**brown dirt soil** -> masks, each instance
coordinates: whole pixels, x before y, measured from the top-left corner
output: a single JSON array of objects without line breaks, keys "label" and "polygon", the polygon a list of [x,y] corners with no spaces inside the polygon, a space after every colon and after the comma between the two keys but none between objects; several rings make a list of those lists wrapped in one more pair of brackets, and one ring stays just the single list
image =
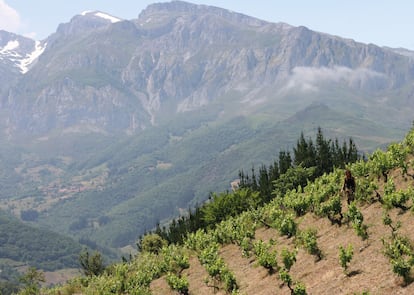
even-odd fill
[{"label": "brown dirt soil", "polygon": [[[292,268],[290,273],[294,281],[300,281],[306,286],[307,294],[360,294],[366,290],[371,294],[414,294],[414,282],[404,286],[402,279],[392,272],[391,265],[383,253],[382,239],[391,236],[391,230],[382,223],[383,207],[378,201],[372,204],[358,205],[364,217],[364,223],[368,225],[369,238],[365,241],[360,238],[352,227],[345,224],[341,226],[332,224],[327,218],[319,218],[310,213],[297,219],[300,229],[313,228],[317,229],[318,235],[318,245],[323,254],[323,259],[319,261],[300,247],[297,254],[297,261]],[[227,245],[222,247],[220,254],[235,275],[239,286],[240,294],[268,295],[273,294],[291,294],[287,286],[283,286],[278,273],[271,274],[265,269],[257,264],[254,257],[243,258],[239,247],[235,245]],[[221,291],[215,293],[213,288],[206,286],[205,280],[208,276],[195,255],[190,258],[190,268],[183,272],[188,275],[190,294],[196,295],[213,294],[226,294]],[[294,238],[281,237],[275,229],[260,228],[256,232],[256,238],[264,241],[275,240],[278,253],[284,248],[294,249]],[[399,232],[414,241],[414,213],[409,210],[403,212],[399,209],[394,209],[389,212],[393,221],[401,220],[402,226]],[[346,274],[339,263],[339,247],[348,245],[353,244],[354,254]],[[399,170],[389,173],[398,189],[414,185],[414,179],[409,176],[404,178]],[[153,294],[178,294],[171,291],[163,277],[153,282],[151,286]],[[378,193],[383,194],[383,183],[380,179]],[[343,212],[348,211],[346,201],[342,199]],[[411,168],[409,173],[414,174]],[[281,260],[278,265],[282,265]],[[412,275],[414,279],[414,270]]]}]

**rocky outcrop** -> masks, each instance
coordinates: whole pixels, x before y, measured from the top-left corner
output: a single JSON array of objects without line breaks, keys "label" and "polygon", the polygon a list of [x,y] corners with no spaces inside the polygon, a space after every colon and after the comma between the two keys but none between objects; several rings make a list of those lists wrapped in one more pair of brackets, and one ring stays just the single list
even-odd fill
[{"label": "rocky outcrop", "polygon": [[[175,114],[209,106],[213,101],[224,109],[231,99],[241,104],[232,104],[232,113],[237,114],[244,111],[246,101],[255,106],[258,102],[282,100],[289,91],[307,91],[319,89],[325,84],[336,85],[343,91],[364,93],[364,97],[388,96],[396,105],[413,104],[413,94],[414,62],[408,53],[401,54],[392,49],[358,43],[351,40],[312,31],[304,27],[295,27],[280,23],[271,23],[216,7],[190,4],[182,1],[149,5],[136,20],[113,22],[92,14],[75,16],[69,23],[60,25],[56,33],[46,40],[48,47],[28,73],[22,75],[10,69],[4,77],[12,77],[12,83],[2,84],[2,106],[8,114],[7,121],[18,130],[39,134],[71,126],[92,125],[102,132],[138,132],[147,127],[172,118]],[[362,102],[357,99],[353,103],[357,105]]]}]

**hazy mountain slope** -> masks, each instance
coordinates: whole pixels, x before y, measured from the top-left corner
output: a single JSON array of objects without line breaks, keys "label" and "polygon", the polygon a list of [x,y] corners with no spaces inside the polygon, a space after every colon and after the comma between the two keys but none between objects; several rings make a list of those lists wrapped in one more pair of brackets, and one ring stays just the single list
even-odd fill
[{"label": "hazy mountain slope", "polygon": [[[259,168],[262,163],[267,165],[277,158],[280,149],[291,150],[302,131],[309,137],[314,137],[319,126],[333,139],[348,140],[351,130],[359,149],[367,151],[374,147],[379,142],[389,142],[393,135],[400,131],[375,125],[360,119],[336,112],[323,104],[312,104],[283,122],[262,123],[257,119],[240,117],[221,124],[207,123],[184,133],[171,133],[175,127],[170,124],[170,132],[166,132],[162,126],[145,132],[138,136],[111,146],[103,152],[89,158],[84,164],[78,162],[79,168],[90,170],[100,169],[109,175],[102,186],[73,195],[46,212],[40,214],[39,222],[46,225],[53,225],[53,229],[72,235],[89,238],[117,247],[133,243],[137,237],[153,227],[156,223],[172,217],[207,199],[209,192],[216,192],[230,189],[230,182],[237,178],[240,170],[250,171],[252,167]],[[372,138],[372,134],[378,133],[380,128],[383,137]],[[326,125],[321,125],[317,123],[325,121]],[[82,226],[78,227],[79,221],[83,221]],[[358,126],[367,126],[363,130]]]},{"label": "hazy mountain slope", "polygon": [[[36,228],[25,224],[0,210],[0,266],[8,265],[12,265],[15,271],[20,267],[26,266],[30,266],[47,271],[51,271],[66,268],[78,268],[78,256],[83,247],[80,244],[69,238],[51,231]],[[0,281],[3,279],[9,279],[6,272],[0,277]]]},{"label": "hazy mountain slope", "polygon": [[[343,111],[351,102],[359,107],[373,105],[364,109],[366,118],[375,118],[376,110],[391,109],[389,122],[396,126],[404,126],[408,114],[398,108],[412,103],[411,94],[398,91],[403,87],[411,88],[413,61],[407,56],[398,54],[391,50],[311,31],[303,27],[294,27],[281,23],[273,24],[217,8],[176,1],[150,6],[140,14],[137,20],[113,22],[86,14],[75,16],[70,23],[59,26],[58,31],[47,40],[48,46],[32,69],[18,81],[18,85],[12,89],[5,106],[11,114],[9,123],[20,131],[27,130],[35,134],[44,133],[54,129],[64,129],[82,126],[95,131],[118,132],[138,132],[144,128],[170,119],[179,112],[188,111],[217,103],[227,116],[243,112],[247,106],[252,113],[261,105],[278,101],[282,107],[288,105],[284,98],[293,91],[317,92],[327,84],[346,93],[350,91],[361,93],[341,107]],[[329,103],[341,99],[341,95],[323,102]]]}]

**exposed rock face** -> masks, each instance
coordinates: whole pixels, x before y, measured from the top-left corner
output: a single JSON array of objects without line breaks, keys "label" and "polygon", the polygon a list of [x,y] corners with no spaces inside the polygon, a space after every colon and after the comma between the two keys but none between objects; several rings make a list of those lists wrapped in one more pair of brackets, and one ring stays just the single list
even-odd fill
[{"label": "exposed rock face", "polygon": [[[94,14],[76,15],[69,23],[60,25],[57,31],[42,43],[46,48],[35,64],[24,74],[12,64],[12,57],[0,56],[1,106],[6,115],[7,125],[15,130],[41,134],[57,129],[85,126],[103,132],[137,132],[160,121],[169,119],[178,112],[190,111],[213,102],[224,105],[227,97],[237,94],[237,101],[254,103],[281,99],[287,91],[300,90],[306,91],[319,89],[321,83],[337,84],[347,91],[359,91],[366,96],[377,97],[386,92],[386,98],[379,98],[382,104],[392,94],[393,106],[414,105],[413,94],[414,63],[407,52],[400,54],[396,51],[312,31],[304,27],[295,27],[282,23],[271,23],[219,8],[174,1],[167,3],[149,5],[135,20],[114,22]],[[14,37],[19,43],[22,56],[34,50],[35,41],[0,31],[0,53]],[[239,104],[236,108],[245,108],[245,104]]]}]

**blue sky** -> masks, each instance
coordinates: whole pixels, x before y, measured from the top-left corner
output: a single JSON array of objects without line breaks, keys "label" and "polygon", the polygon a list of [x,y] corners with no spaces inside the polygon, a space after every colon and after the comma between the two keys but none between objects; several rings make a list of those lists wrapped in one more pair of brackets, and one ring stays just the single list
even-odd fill
[{"label": "blue sky", "polygon": [[[352,39],[359,42],[368,43],[373,43],[380,46],[401,47],[414,50],[414,1],[408,0],[302,0],[191,0],[187,2],[217,6],[273,22],[283,22],[296,26],[303,25],[313,30]],[[44,0],[30,1],[26,0],[0,0],[0,29],[31,37],[40,40],[55,32],[58,25],[67,22],[75,15],[87,10],[100,10],[120,18],[127,19],[137,18],[138,14],[149,4],[157,2],[168,2],[164,0]]]}]

